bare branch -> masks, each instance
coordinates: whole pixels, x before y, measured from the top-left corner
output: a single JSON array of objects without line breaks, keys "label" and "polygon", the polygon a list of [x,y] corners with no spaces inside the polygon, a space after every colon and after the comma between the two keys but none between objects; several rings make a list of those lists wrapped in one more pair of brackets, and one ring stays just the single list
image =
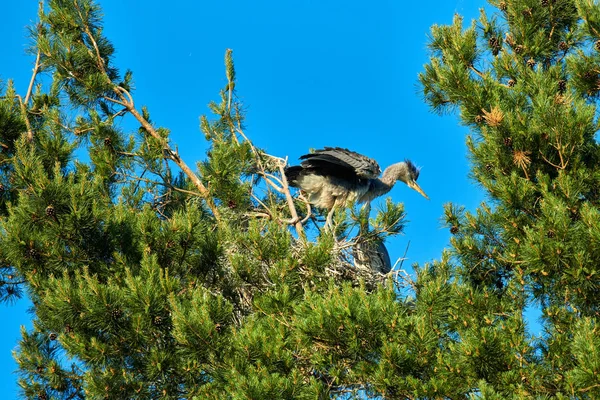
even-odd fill
[{"label": "bare branch", "polygon": [[285,174],[284,167],[285,164],[280,162],[278,165],[281,175],[282,187],[289,209],[292,219],[296,223],[294,223],[296,231],[298,235],[302,240],[306,240],[306,237],[301,220],[298,216],[289,188]]},{"label": "bare branch", "polygon": [[24,103],[26,106],[29,102],[32,93],[35,80],[39,70],[40,64],[40,51],[38,50],[36,57],[35,65],[33,71],[28,88],[24,101]]},{"label": "bare branch", "polygon": [[[565,162],[567,163],[563,165],[558,165],[553,163],[547,159],[544,155],[541,150],[539,152],[543,160],[552,166],[558,169],[564,170],[568,164],[569,161]],[[562,159],[561,162],[562,164]],[[560,153],[559,154],[560,156]]]},{"label": "bare branch", "polygon": [[307,208],[307,215],[301,221],[302,224],[306,223],[311,217],[312,215],[312,211],[311,206],[307,199],[301,194],[298,197],[304,202]]},{"label": "bare branch", "polygon": [[124,101],[120,101],[107,96],[103,96],[103,99],[107,100],[107,101],[115,103],[127,108],[129,110],[128,104],[129,104],[128,102]]},{"label": "bare branch", "polygon": [[[400,270],[402,268],[403,262],[407,259],[406,256],[410,245],[410,241],[408,241],[405,251],[402,257],[398,259],[392,268],[392,271],[396,270]],[[400,262],[399,264],[398,266],[398,262]]]}]

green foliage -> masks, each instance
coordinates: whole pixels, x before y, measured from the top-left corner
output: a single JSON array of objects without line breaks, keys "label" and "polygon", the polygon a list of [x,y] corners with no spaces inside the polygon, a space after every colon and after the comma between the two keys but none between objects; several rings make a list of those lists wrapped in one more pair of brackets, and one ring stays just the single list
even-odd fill
[{"label": "green foliage", "polygon": [[[112,63],[113,48],[102,32],[99,6],[90,1],[50,1],[40,9],[40,23],[31,31],[37,56],[33,77],[41,83],[21,98],[8,83],[0,102],[2,208],[1,215],[2,300],[9,300],[26,289],[35,306],[34,329],[24,333],[16,357],[19,363],[23,394],[29,398],[289,398],[322,398],[367,386],[351,383],[343,367],[348,360],[355,360],[364,347],[359,337],[369,327],[369,363],[375,364],[385,322],[377,300],[384,297],[388,308],[396,304],[392,288],[382,288],[379,297],[371,297],[348,268],[332,235],[324,234],[310,242],[289,232],[291,196],[283,181],[281,161],[256,148],[244,134],[244,112],[235,92],[235,71],[231,49],[225,55],[226,86],[220,93],[220,101],[209,104],[217,118],[201,117],[201,128],[210,144],[207,158],[199,163],[196,175],[171,147],[169,129],[154,126],[148,109],[134,107],[131,71],[122,75]],[[319,312],[338,313],[344,296],[351,295],[353,312],[361,318],[327,322],[348,325],[343,350],[320,346],[314,331]],[[403,208],[390,202],[378,217],[378,228],[387,235],[399,232],[403,226]],[[140,124],[136,132],[124,132],[120,127],[122,118],[132,118]],[[374,310],[364,314],[364,303]],[[343,293],[335,288],[345,281]],[[309,210],[298,202],[300,212]]]},{"label": "green foliage", "polygon": [[[598,398],[598,294],[600,283],[599,183],[596,105],[600,59],[599,6],[591,0],[491,1],[498,9],[492,16],[484,12],[465,29],[459,15],[450,26],[433,26],[430,38],[431,59],[420,76],[424,97],[436,112],[456,110],[471,133],[467,139],[474,178],[487,192],[490,200],[471,213],[456,205],[446,204],[444,218],[452,234],[451,245],[438,262],[416,267],[414,280],[398,271],[386,276],[354,267],[350,253],[358,230],[365,240],[379,242],[402,232],[406,223],[404,206],[388,200],[372,219],[368,207],[337,211],[334,231],[313,232],[307,204],[292,196],[282,174],[284,162],[254,146],[245,133],[244,110],[236,94],[236,74],[231,50],[225,51],[225,86],[209,106],[215,117],[200,117],[200,128],[210,148],[194,172],[178,155],[168,128],[155,126],[147,108],[133,105],[133,72],[121,73],[113,64],[114,49],[103,33],[99,7],[90,0],[51,0],[40,9],[40,22],[31,31],[37,60],[33,77],[42,83],[20,96],[8,82],[0,99],[0,300],[8,301],[26,290],[34,304],[34,329],[24,332],[15,356],[19,364],[20,385],[26,398],[173,398],[267,398],[271,399],[310,398]],[[543,337],[528,335],[523,313],[531,304],[543,310]],[[140,127],[133,132],[123,132],[121,119],[132,118]]]},{"label": "green foliage", "polygon": [[[598,66],[600,62],[597,25],[598,2],[561,0],[536,2],[514,1],[490,1],[500,9],[491,18],[482,10],[480,19],[474,22],[482,33],[474,33],[472,26],[464,30],[459,17],[451,27],[433,27],[431,40],[432,58],[420,77],[426,101],[436,110],[457,109],[462,122],[472,129],[467,141],[473,166],[473,177],[489,194],[491,204],[482,204],[475,213],[467,213],[455,205],[446,206],[445,220],[453,235],[451,255],[458,262],[457,277],[491,298],[498,298],[505,309],[500,327],[491,314],[483,317],[492,325],[474,336],[461,334],[461,345],[471,353],[460,365],[472,365],[473,386],[486,398],[501,398],[510,393],[520,398],[532,396],[594,398],[595,384],[579,369],[584,365],[594,370],[586,360],[592,349],[579,347],[582,335],[590,334],[599,317],[597,294],[599,290],[597,236],[599,146],[595,137],[597,129]],[[532,304],[543,311],[544,336],[533,340],[525,334],[521,320],[526,307]],[[502,338],[510,320],[515,333]],[[480,296],[473,299],[474,304],[485,304]],[[503,366],[514,364],[507,371]]]}]

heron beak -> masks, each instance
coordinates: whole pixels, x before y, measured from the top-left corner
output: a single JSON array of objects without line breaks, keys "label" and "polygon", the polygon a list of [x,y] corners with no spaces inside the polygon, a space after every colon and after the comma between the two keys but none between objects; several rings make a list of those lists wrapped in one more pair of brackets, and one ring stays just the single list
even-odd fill
[{"label": "heron beak", "polygon": [[429,200],[429,198],[426,194],[415,181],[409,181],[407,184],[409,187],[415,190],[427,199]]}]

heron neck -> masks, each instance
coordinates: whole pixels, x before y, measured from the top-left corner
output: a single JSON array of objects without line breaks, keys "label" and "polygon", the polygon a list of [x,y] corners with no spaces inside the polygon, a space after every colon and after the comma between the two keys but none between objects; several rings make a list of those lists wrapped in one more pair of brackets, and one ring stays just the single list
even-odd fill
[{"label": "heron neck", "polygon": [[396,164],[393,164],[384,171],[381,178],[373,179],[370,181],[369,190],[361,200],[364,202],[366,201],[370,201],[375,198],[384,195],[390,191],[398,180],[398,179],[402,179],[403,173],[406,167],[405,163],[400,163]]},{"label": "heron neck", "polygon": [[381,180],[383,184],[389,187],[388,192],[393,187],[401,175],[398,170],[402,169],[404,167],[403,163],[399,163],[391,166],[387,168],[382,175]]},{"label": "heron neck", "polygon": [[385,176],[380,179],[375,179],[371,180],[370,185],[370,189],[366,195],[364,201],[370,201],[373,199],[383,195],[387,193],[391,190],[394,185],[396,180],[392,179],[384,180]]}]

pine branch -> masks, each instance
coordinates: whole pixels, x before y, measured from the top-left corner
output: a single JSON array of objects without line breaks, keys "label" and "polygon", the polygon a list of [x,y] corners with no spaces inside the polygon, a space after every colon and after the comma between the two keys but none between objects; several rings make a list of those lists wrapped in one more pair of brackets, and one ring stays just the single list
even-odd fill
[{"label": "pine branch", "polygon": [[[180,157],[175,151],[173,151],[166,141],[157,131],[139,112],[127,99],[123,98],[123,104],[128,110],[146,130],[150,135],[161,142],[165,151],[169,156],[170,159],[177,164],[180,169],[186,174],[198,190],[200,195],[206,202],[213,213],[214,217],[218,220],[220,219],[220,214],[216,206],[208,189],[204,185],[199,178],[191,169]],[[117,89],[116,92],[121,93]]]},{"label": "pine branch", "polygon": [[[308,219],[308,216],[304,219],[299,218],[293,200],[285,174],[284,168],[287,163],[286,160],[271,155],[265,154],[265,155],[275,160],[280,173],[281,178],[280,179],[271,174],[268,174],[261,160],[261,154],[244,133],[238,120],[238,124],[236,130],[251,147],[260,169],[260,173],[270,186],[285,196],[291,216],[291,219],[285,223],[293,224],[297,233],[299,238],[305,241],[306,237],[303,227],[303,223]],[[281,186],[280,187],[271,181],[271,178],[276,179]]]},{"label": "pine branch", "polygon": [[126,89],[114,84],[107,72],[101,53],[93,34],[86,19],[76,2],[75,6],[81,19],[84,31],[89,38],[95,51],[95,58],[99,69],[109,84],[113,86],[113,90],[121,100],[119,100],[106,96],[102,97],[106,100],[120,105],[127,109],[146,130],[151,136],[160,141],[166,153],[172,161],[176,163],[181,170],[186,174],[199,191],[200,195],[206,202],[216,219],[220,220],[220,213],[217,208],[208,189],[204,185],[196,174],[192,170],[168,144],[166,140],[158,132],[139,112],[135,107],[132,96]]},{"label": "pine branch", "polygon": [[28,113],[26,105],[20,95],[17,95],[17,98],[20,104],[20,107],[23,119],[25,123],[27,131],[27,137],[30,142],[32,141],[34,136],[32,128],[28,115],[27,116]]},{"label": "pine branch", "polygon": [[79,4],[76,0],[74,3],[75,8],[76,8],[80,18],[83,23],[84,31],[92,43],[93,48],[94,46],[96,61],[97,59],[97,65],[100,70],[103,74],[108,79],[108,83],[112,83],[106,71],[104,61],[101,55],[100,50],[88,24],[88,19],[83,15],[80,6],[79,8]]}]

